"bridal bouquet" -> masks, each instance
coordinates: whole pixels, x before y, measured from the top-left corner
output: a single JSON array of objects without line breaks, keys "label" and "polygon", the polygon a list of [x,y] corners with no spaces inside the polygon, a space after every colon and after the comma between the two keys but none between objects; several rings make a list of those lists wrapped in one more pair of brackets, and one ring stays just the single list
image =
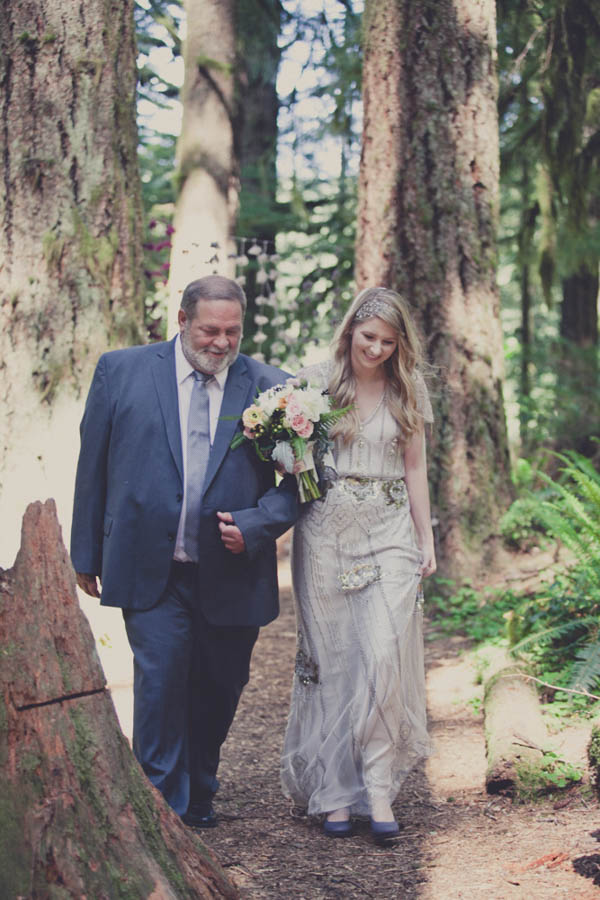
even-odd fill
[{"label": "bridal bouquet", "polygon": [[318,484],[316,465],[321,463],[330,449],[329,431],[332,425],[347,412],[348,408],[336,410],[331,408],[331,397],[303,379],[289,378],[285,384],[275,386],[257,395],[254,403],[242,414],[243,432],[236,434],[231,444],[232,449],[238,447],[245,441],[251,441],[260,460],[276,462],[285,471],[296,475],[298,481],[300,501],[305,502],[319,498],[321,494]]}]

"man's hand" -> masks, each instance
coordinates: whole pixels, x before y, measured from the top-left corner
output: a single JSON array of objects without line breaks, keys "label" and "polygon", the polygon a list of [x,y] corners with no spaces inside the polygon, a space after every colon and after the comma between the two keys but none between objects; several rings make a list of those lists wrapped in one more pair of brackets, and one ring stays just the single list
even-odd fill
[{"label": "man's hand", "polygon": [[226,548],[232,553],[237,554],[244,552],[245,548],[245,544],[243,536],[239,528],[233,522],[233,518],[230,512],[216,512],[219,519],[219,527],[221,534],[221,538]]},{"label": "man's hand", "polygon": [[87,594],[96,598],[100,598],[97,576],[91,574],[81,573],[76,573],[76,580],[79,587]]}]

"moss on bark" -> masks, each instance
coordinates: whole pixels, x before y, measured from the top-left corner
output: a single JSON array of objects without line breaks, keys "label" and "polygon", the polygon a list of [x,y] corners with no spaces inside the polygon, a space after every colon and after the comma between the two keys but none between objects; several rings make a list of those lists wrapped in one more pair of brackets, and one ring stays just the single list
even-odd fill
[{"label": "moss on bark", "polygon": [[502,398],[503,350],[499,319],[499,299],[495,280],[499,174],[495,58],[495,9],[492,0],[429,0],[416,4],[403,0],[368,0],[365,11],[365,54],[363,74],[364,125],[359,194],[356,276],[359,288],[383,283],[402,292],[413,306],[426,342],[426,355],[435,368],[431,383],[436,420],[429,453],[434,514],[437,519],[441,569],[455,579],[486,565],[498,518],[510,499],[509,459]]}]

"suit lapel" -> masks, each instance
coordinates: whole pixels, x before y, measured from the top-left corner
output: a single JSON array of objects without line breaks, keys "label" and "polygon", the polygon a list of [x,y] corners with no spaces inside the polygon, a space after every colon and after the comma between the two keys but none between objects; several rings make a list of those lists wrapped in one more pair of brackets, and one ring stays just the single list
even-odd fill
[{"label": "suit lapel", "polygon": [[225,386],[222,404],[214,441],[210,454],[204,486],[205,493],[214,478],[227,452],[243,411],[250,403],[252,398],[248,397],[252,384],[252,380],[247,370],[246,364],[243,358],[239,357],[230,368]]},{"label": "suit lapel", "polygon": [[168,443],[183,484],[183,464],[179,415],[179,406],[175,366],[174,339],[161,346],[152,364],[152,373],[166,430]]}]

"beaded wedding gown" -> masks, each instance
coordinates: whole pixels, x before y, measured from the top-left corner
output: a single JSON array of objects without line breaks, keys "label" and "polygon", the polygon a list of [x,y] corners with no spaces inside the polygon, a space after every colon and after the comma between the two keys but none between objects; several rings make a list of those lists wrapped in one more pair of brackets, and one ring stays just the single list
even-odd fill
[{"label": "beaded wedding gown", "polygon": [[[422,557],[415,540],[404,476],[403,455],[397,427],[382,399],[351,444],[334,447],[335,475],[324,499],[305,504],[295,527],[292,548],[292,572],[297,622],[297,652],[290,711],[282,756],[281,776],[284,794],[312,815],[350,806],[352,814],[370,814],[369,797],[383,797],[392,803],[407,773],[431,751],[426,726],[421,597],[419,569]],[[330,363],[306,368],[299,376],[326,388]],[[416,382],[420,412],[427,423],[433,419],[425,385],[420,375]]]}]

